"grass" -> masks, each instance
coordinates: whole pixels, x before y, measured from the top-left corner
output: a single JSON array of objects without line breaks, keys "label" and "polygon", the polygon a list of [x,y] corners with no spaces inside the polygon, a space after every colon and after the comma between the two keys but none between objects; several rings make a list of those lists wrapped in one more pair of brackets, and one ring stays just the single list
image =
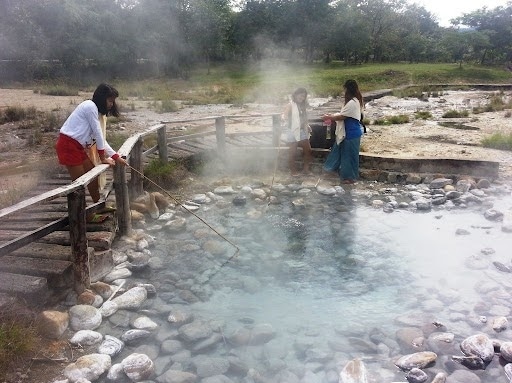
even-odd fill
[{"label": "grass", "polygon": [[187,168],[184,163],[180,161],[172,161],[165,163],[159,159],[154,159],[144,168],[144,175],[153,182],[149,182],[146,178],[144,181],[144,190],[151,190],[155,189],[154,183],[167,190],[173,188],[179,187],[188,174]]},{"label": "grass", "polygon": [[198,68],[191,71],[189,80],[158,78],[148,80],[123,82],[116,85],[122,97],[134,97],[138,100],[156,101],[173,100],[195,105],[225,103],[241,104],[252,102],[279,104],[285,102],[296,87],[305,87],[311,95],[318,97],[336,97],[343,93],[342,83],[351,78],[357,80],[363,93],[380,89],[391,89],[414,85],[418,88],[404,91],[410,96],[419,97],[431,96],[436,97],[442,95],[446,84],[453,84],[460,90],[473,83],[511,83],[510,73],[501,68],[484,67],[476,65],[465,65],[462,69],[456,64],[407,64],[403,63],[385,64],[369,64],[354,66],[348,66],[338,62],[327,64],[319,63],[308,65],[292,65],[276,60],[250,66],[239,64],[227,64],[210,67],[210,75],[205,68]]},{"label": "grass", "polygon": [[386,118],[377,119],[372,123],[375,125],[392,125],[408,123],[410,120],[408,115],[407,115],[399,114],[401,115],[389,116],[384,117]]},{"label": "grass", "polygon": [[504,150],[512,151],[512,133],[504,134],[506,133],[496,133],[487,137],[482,140],[482,144],[484,147],[497,149]]},{"label": "grass", "polygon": [[432,113],[429,111],[416,111],[415,114],[414,113],[416,119],[420,119],[425,120],[432,118]]},{"label": "grass", "polygon": [[37,344],[37,333],[33,319],[29,316],[24,315],[16,312],[8,311],[10,312],[3,312],[0,316],[0,379],[3,379],[13,364],[33,351]]},{"label": "grass", "polygon": [[467,110],[457,111],[459,110],[448,110],[441,116],[444,118],[455,118],[468,117],[469,113]]}]

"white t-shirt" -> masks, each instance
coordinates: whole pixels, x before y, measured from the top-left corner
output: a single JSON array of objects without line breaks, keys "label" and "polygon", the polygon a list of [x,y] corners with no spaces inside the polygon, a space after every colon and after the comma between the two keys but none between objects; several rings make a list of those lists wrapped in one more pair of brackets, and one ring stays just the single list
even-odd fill
[{"label": "white t-shirt", "polygon": [[84,148],[88,148],[96,143],[98,150],[105,150],[106,154],[110,157],[116,153],[110,146],[103,137],[98,116],[98,109],[95,103],[91,100],[86,100],[79,104],[76,108],[66,120],[60,130],[61,133],[78,141]]}]

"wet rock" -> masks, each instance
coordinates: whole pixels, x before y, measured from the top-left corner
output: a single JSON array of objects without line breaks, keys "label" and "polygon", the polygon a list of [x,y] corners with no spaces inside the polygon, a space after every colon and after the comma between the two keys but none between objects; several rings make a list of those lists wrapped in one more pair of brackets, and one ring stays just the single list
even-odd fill
[{"label": "wet rock", "polygon": [[444,383],[446,382],[447,376],[444,372],[440,372],[438,373],[437,373],[431,383]]},{"label": "wet rock", "polygon": [[108,284],[100,281],[96,281],[98,282],[91,283],[90,287],[92,291],[99,295],[105,300],[109,298],[112,294],[114,290],[111,285]]},{"label": "wet rock", "polygon": [[107,380],[113,382],[124,381],[122,380],[127,378],[120,363],[117,363],[112,365],[107,374]]},{"label": "wet rock", "polygon": [[215,194],[221,195],[234,194],[235,192],[232,187],[233,186],[220,186],[216,188],[215,188],[213,192]]},{"label": "wet rock", "polygon": [[187,223],[186,219],[181,217],[171,220],[164,224],[163,228],[171,233],[179,233],[185,231]]},{"label": "wet rock", "polygon": [[438,178],[431,181],[429,185],[430,189],[441,189],[445,187],[447,185],[451,185],[453,182],[453,180],[446,178]]},{"label": "wet rock", "polygon": [[183,306],[178,305],[172,307],[171,311],[168,316],[167,320],[168,322],[177,326],[181,326],[187,323],[190,323],[194,318],[192,312]]},{"label": "wet rock", "polygon": [[161,345],[160,353],[166,355],[171,354],[171,355],[176,353],[182,351],[184,346],[183,345],[179,340],[172,339],[168,339],[164,341],[163,341]]},{"label": "wet rock", "polygon": [[124,372],[132,381],[137,382],[148,379],[153,375],[155,367],[153,362],[147,355],[143,354],[133,353],[124,359],[121,363]]},{"label": "wet rock", "polygon": [[116,280],[123,279],[130,277],[132,273],[128,268],[124,267],[120,267],[115,269],[104,277],[103,279],[106,283],[110,283]]},{"label": "wet rock", "polygon": [[191,198],[192,202],[199,204],[206,204],[211,202],[211,199],[205,194],[196,194]]},{"label": "wet rock", "polygon": [[217,375],[221,375],[227,372],[229,368],[229,362],[225,358],[221,358],[209,357],[201,355],[194,358],[192,362],[196,369],[196,372],[198,376],[203,378],[207,377],[211,377]]},{"label": "wet rock", "polygon": [[123,333],[121,337],[121,340],[126,344],[132,345],[137,343],[142,340],[145,339],[149,338],[151,336],[151,332],[146,330],[131,329]]},{"label": "wet rock", "polygon": [[69,310],[70,326],[74,331],[85,330],[93,330],[99,327],[102,321],[102,317],[100,311],[96,308],[92,306],[86,305],[76,305]]},{"label": "wet rock", "polygon": [[162,375],[157,380],[162,383],[196,383],[198,380],[198,376],[192,373],[178,370],[173,370],[168,370]]},{"label": "wet rock", "polygon": [[143,303],[147,298],[147,290],[143,287],[133,287],[126,292],[120,296],[111,300],[116,303],[120,309],[138,309]]},{"label": "wet rock", "polygon": [[512,362],[512,342],[503,342],[500,346],[500,356],[508,362]]},{"label": "wet rock", "polygon": [[406,378],[409,383],[423,383],[427,381],[428,379],[428,375],[422,370],[418,368],[413,368],[406,374]]},{"label": "wet rock", "polygon": [[494,319],[492,323],[492,329],[497,332],[501,332],[506,330],[508,326],[508,320],[506,317],[502,316],[501,317],[495,318]]},{"label": "wet rock", "polygon": [[247,201],[247,197],[245,195],[239,194],[234,197],[232,201],[233,205],[238,206],[242,206],[246,205]]},{"label": "wet rock", "polygon": [[452,356],[452,360],[472,370],[483,370],[486,368],[486,364],[484,362],[480,357],[471,355],[469,356]]},{"label": "wet rock", "polygon": [[359,359],[353,359],[346,364],[343,369],[340,373],[339,378],[339,383],[368,383],[368,376],[366,367],[363,362]]},{"label": "wet rock", "polygon": [[69,341],[72,345],[91,346],[99,343],[103,340],[103,336],[101,333],[91,330],[81,330],[76,332]]},{"label": "wet rock", "polygon": [[476,187],[479,189],[486,189],[491,187],[491,182],[487,179],[481,179],[477,182]]},{"label": "wet rock", "polygon": [[446,380],[446,383],[481,383],[481,380],[478,375],[477,375],[471,371],[467,370],[457,370],[450,374]]},{"label": "wet rock", "polygon": [[104,303],[100,308],[101,315],[106,318],[111,316],[117,312],[119,308],[117,304],[116,303],[111,301],[108,301]]},{"label": "wet rock", "polygon": [[427,342],[429,349],[438,354],[448,354],[454,352],[454,339],[455,337],[453,333],[445,332],[435,332],[430,334],[428,338]]},{"label": "wet rock", "polygon": [[180,337],[185,341],[191,343],[207,338],[211,335],[213,331],[207,322],[200,320],[195,320],[194,322],[181,326],[178,330]]},{"label": "wet rock", "polygon": [[86,355],[79,358],[73,363],[65,367],[63,373],[71,382],[75,382],[80,379],[86,379],[90,381],[95,381],[111,367],[111,360],[110,356],[102,354],[89,354],[91,355]]},{"label": "wet rock", "polygon": [[461,343],[460,347],[463,354],[467,356],[478,356],[487,364],[491,361],[494,355],[494,348],[491,340],[484,334],[477,334],[464,339]]},{"label": "wet rock", "polygon": [[152,331],[158,328],[158,324],[151,320],[149,317],[145,316],[140,316],[142,317],[138,317],[133,320],[132,320],[130,324],[132,328],[137,329]]},{"label": "wet rock", "polygon": [[437,354],[429,351],[423,351],[412,354],[406,355],[399,358],[395,363],[397,367],[403,370],[408,371],[415,367],[421,369],[425,368],[429,366],[435,362],[437,358]]},{"label": "wet rock", "polygon": [[124,342],[121,340],[115,337],[109,335],[105,335],[105,337],[103,341],[100,345],[98,349],[99,354],[104,354],[108,355],[113,358],[114,357],[121,353],[121,352],[124,348]]},{"label": "wet rock", "polygon": [[423,351],[423,344],[418,344],[418,339],[423,339],[424,335],[421,329],[414,327],[408,327],[404,328],[401,328],[396,331],[395,335],[398,343],[402,351],[406,352]]},{"label": "wet rock", "polygon": [[488,220],[496,222],[501,221],[499,222],[503,221],[504,214],[501,212],[497,210],[493,209],[489,209],[484,212],[484,217]]}]

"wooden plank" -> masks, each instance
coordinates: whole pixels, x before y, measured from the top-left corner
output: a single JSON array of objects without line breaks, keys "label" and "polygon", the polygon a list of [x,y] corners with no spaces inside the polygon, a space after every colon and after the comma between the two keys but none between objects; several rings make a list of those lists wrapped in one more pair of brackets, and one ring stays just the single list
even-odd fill
[{"label": "wooden plank", "polygon": [[14,256],[4,256],[0,258],[0,272],[5,272],[9,273],[36,276],[48,278],[57,275],[62,275],[69,271],[72,266],[71,261],[55,260],[49,259]]},{"label": "wooden plank", "polygon": [[9,207],[0,210],[0,219],[8,215],[30,206],[38,204],[61,196],[65,196],[87,185],[95,178],[105,171],[109,169],[109,165],[101,164],[103,165],[98,165],[84,175],[75,180],[72,184],[54,189],[32,198],[27,199]]},{"label": "wooden plank", "polygon": [[[115,233],[107,232],[103,232],[87,232],[86,236],[89,247],[92,247],[96,250],[108,250],[110,247],[115,237]],[[70,239],[69,232],[63,231],[55,231],[42,238],[37,242],[41,243],[52,244],[56,244],[70,246]]]},{"label": "wooden plank", "polygon": [[68,224],[68,216],[62,219],[43,226],[36,230],[28,232],[5,230],[0,231],[0,256],[7,254],[41,238],[54,231],[64,227]]},{"label": "wooden plank", "polygon": [[69,261],[71,260],[71,249],[69,246],[65,246],[56,244],[52,244],[38,243],[33,242],[9,254],[12,256],[28,257],[48,259],[56,260]]},{"label": "wooden plank", "polygon": [[11,294],[34,298],[38,298],[40,304],[44,304],[48,293],[48,287],[46,278],[9,273],[0,272],[0,291],[9,293]]}]

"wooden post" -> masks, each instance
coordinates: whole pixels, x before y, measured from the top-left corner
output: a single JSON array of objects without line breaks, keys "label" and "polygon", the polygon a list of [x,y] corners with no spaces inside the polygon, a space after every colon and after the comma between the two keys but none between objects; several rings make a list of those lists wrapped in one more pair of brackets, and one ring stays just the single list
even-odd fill
[{"label": "wooden post", "polygon": [[223,158],[225,157],[226,138],[225,131],[225,117],[217,117],[215,120],[217,150],[220,157]]},{"label": "wooden post", "polygon": [[133,198],[137,197],[143,193],[143,176],[140,174],[143,174],[143,163],[142,159],[143,145],[143,141],[142,136],[134,145],[131,154],[129,162],[131,167],[137,170],[138,172],[131,170],[130,188],[129,192],[131,197]]},{"label": "wooden post", "polygon": [[114,186],[116,201],[116,207],[119,230],[121,235],[129,235],[132,229],[130,208],[128,187],[126,179],[126,170],[124,166],[120,165],[116,165],[114,169]]},{"label": "wooden post", "polygon": [[83,187],[67,195],[69,220],[70,240],[72,256],[74,281],[74,288],[77,294],[81,294],[84,290],[89,288],[90,284],[90,275],[88,254],[87,247],[88,247],[86,233],[86,215],[85,188]]},{"label": "wooden post", "polygon": [[162,127],[157,130],[158,138],[158,144],[159,156],[160,160],[164,163],[168,163],[168,153],[167,142],[166,131],[166,127],[164,124]]},{"label": "wooden post", "polygon": [[272,143],[273,147],[278,147],[280,146],[281,126],[281,115],[279,114],[273,114],[272,117]]}]

